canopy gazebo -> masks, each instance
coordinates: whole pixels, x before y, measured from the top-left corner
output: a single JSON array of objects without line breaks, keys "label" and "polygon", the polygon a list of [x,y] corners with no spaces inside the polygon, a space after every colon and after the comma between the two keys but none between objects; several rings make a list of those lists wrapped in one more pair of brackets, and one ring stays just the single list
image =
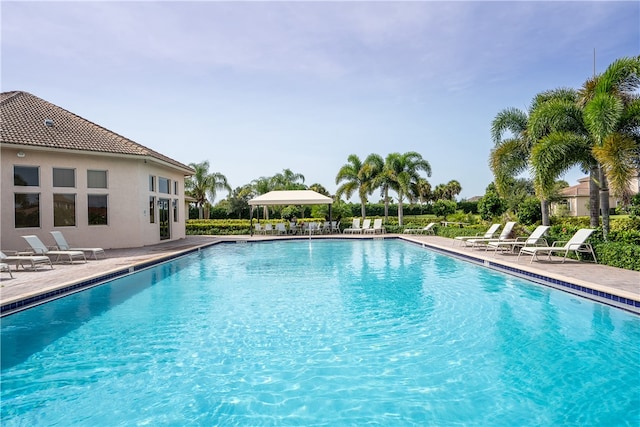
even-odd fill
[{"label": "canopy gazebo", "polygon": [[256,197],[248,201],[250,208],[250,220],[251,218],[250,232],[253,236],[253,212],[254,206],[296,205],[318,205],[325,204],[329,205],[329,216],[331,221],[331,206],[333,202],[332,198],[321,194],[312,190],[283,190],[279,191],[272,191]]}]

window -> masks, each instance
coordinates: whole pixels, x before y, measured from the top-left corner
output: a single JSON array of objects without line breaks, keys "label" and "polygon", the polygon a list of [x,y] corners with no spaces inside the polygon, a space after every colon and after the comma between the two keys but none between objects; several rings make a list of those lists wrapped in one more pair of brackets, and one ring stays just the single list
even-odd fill
[{"label": "window", "polygon": [[176,181],[173,182],[174,191],[174,195],[178,195],[178,182]]},{"label": "window", "polygon": [[103,170],[87,170],[87,188],[102,188],[107,189],[107,171]]},{"label": "window", "polygon": [[149,215],[150,223],[155,223],[155,197],[151,196],[149,198]]},{"label": "window", "polygon": [[155,190],[155,176],[151,175],[149,177],[149,191],[154,192]]},{"label": "window", "polygon": [[178,222],[178,201],[177,199],[173,199],[172,201],[173,211],[173,220],[174,222]]},{"label": "window", "polygon": [[30,166],[14,166],[14,186],[39,186],[39,168]]},{"label": "window", "polygon": [[76,220],[75,204],[76,194],[53,194],[54,206],[54,226],[58,227],[63,226],[76,226]]},{"label": "window", "polygon": [[88,195],[88,225],[108,225],[108,214],[107,195]]},{"label": "window", "polygon": [[71,188],[75,187],[75,169],[57,168],[53,168],[53,186],[56,187],[71,187]]},{"label": "window", "polygon": [[39,193],[17,193],[14,195],[15,205],[15,227],[19,228],[40,227],[39,195]]},{"label": "window", "polygon": [[158,192],[166,194],[170,194],[170,181],[169,179],[160,177],[158,180]]}]

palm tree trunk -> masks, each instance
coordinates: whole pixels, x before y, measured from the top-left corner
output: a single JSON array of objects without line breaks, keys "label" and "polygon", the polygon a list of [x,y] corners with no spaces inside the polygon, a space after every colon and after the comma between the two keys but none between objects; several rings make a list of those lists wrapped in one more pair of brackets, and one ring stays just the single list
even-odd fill
[{"label": "palm tree trunk", "polygon": [[388,187],[385,187],[384,194],[384,211],[385,223],[388,223],[388,216],[389,204]]},{"label": "palm tree trunk", "polygon": [[547,200],[543,198],[542,197],[541,202],[541,203],[542,225],[546,226],[550,226],[549,209],[549,207],[548,200]]},{"label": "palm tree trunk", "polygon": [[598,178],[598,166],[593,166],[590,170],[589,193],[590,217],[590,226],[593,228],[597,228],[599,225],[599,188],[597,184]]},{"label": "palm tree trunk", "polygon": [[404,226],[403,225],[403,198],[401,194],[399,194],[398,197],[398,222],[400,227]]},{"label": "palm tree trunk", "polygon": [[608,234],[610,224],[609,209],[609,191],[608,186],[607,179],[601,164],[598,167],[599,174],[600,188],[600,207],[602,215],[603,238],[606,242]]}]

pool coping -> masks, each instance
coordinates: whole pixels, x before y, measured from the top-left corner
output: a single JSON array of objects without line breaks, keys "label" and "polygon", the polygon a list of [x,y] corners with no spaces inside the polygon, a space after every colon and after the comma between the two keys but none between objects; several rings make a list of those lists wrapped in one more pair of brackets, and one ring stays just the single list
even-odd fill
[{"label": "pool coping", "polygon": [[[426,248],[445,255],[531,281],[535,283],[560,290],[640,315],[640,296],[623,290],[599,285],[576,278],[569,278],[565,276],[543,271],[533,266],[518,265],[500,260],[491,260],[485,257],[443,246],[412,235],[390,235],[347,236],[339,235],[314,236],[313,239],[335,239],[344,240],[377,239],[386,240],[397,239]],[[179,250],[121,267],[116,268],[81,279],[74,280],[40,290],[10,298],[0,306],[0,318],[77,292],[97,286],[114,279],[126,276],[193,253],[221,243],[257,243],[273,241],[309,239],[305,236],[264,236],[259,238],[244,236],[228,236],[202,244],[196,244],[186,249]]]}]

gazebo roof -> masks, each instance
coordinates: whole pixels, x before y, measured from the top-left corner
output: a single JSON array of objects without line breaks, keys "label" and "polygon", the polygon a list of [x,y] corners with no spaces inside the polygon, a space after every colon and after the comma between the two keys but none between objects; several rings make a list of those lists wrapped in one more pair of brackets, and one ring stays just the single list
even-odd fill
[{"label": "gazebo roof", "polygon": [[283,190],[281,191],[272,191],[249,200],[249,205],[254,206],[288,205],[306,205],[329,204],[333,204],[333,199],[312,190]]}]

